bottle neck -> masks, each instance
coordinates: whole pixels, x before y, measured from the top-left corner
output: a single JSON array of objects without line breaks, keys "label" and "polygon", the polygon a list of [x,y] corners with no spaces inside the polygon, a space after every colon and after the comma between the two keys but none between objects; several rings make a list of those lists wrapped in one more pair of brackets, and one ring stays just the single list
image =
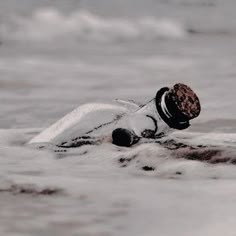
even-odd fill
[{"label": "bottle neck", "polygon": [[160,136],[167,135],[170,131],[171,133],[171,130],[169,126],[162,118],[157,110],[156,106],[156,102],[155,99],[153,99],[150,101],[137,111],[136,113],[145,117],[148,117],[149,121],[151,121],[151,119],[155,126],[153,129],[154,132],[155,130],[155,136],[162,137]]},{"label": "bottle neck", "polygon": [[172,116],[167,107],[165,101],[165,97],[167,92],[166,92],[162,95],[161,99],[161,103],[159,104],[161,104],[161,108],[165,116],[169,119],[173,118],[172,117]]},{"label": "bottle neck", "polygon": [[[157,92],[157,93],[155,101],[156,101],[156,108],[158,113],[165,123],[171,128],[177,129],[180,130],[188,128],[190,124],[189,125],[189,121],[186,121],[179,119],[177,110],[176,112],[173,104],[169,104],[167,105],[167,97],[166,97],[169,90],[169,88],[165,87],[161,89]],[[167,106],[169,105],[171,105],[171,106]]]}]

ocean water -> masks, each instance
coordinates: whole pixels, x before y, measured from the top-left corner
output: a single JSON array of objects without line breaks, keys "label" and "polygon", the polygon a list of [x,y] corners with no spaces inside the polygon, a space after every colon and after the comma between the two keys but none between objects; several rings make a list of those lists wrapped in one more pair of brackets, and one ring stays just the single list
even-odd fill
[{"label": "ocean water", "polygon": [[[231,0],[87,0],[38,0],[1,0],[0,5],[0,164],[0,203],[1,207],[0,220],[0,235],[102,235],[162,235],[166,236],[179,235],[235,235],[236,168],[234,164],[236,157],[236,102],[235,95],[236,55],[235,2]],[[106,143],[96,146],[85,146],[58,153],[48,150],[30,149],[26,144],[41,131],[78,106],[89,102],[107,102],[117,98],[134,100],[143,103],[152,99],[159,88],[172,85],[179,82],[186,83],[198,93],[202,106],[202,112],[188,130],[174,133],[169,137],[192,146],[206,145],[193,151],[189,147],[180,149],[169,149],[157,143],[143,143],[132,148],[122,148]]]}]

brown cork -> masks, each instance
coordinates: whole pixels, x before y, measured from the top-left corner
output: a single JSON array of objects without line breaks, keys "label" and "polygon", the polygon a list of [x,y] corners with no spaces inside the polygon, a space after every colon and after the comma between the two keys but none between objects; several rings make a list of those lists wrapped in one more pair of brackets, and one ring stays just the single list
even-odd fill
[{"label": "brown cork", "polygon": [[189,120],[197,117],[200,113],[201,109],[200,102],[198,97],[191,88],[184,84],[179,83],[177,84],[176,84],[171,88],[169,90],[166,95],[166,96],[169,101],[171,100],[176,106],[181,113],[186,116]]}]

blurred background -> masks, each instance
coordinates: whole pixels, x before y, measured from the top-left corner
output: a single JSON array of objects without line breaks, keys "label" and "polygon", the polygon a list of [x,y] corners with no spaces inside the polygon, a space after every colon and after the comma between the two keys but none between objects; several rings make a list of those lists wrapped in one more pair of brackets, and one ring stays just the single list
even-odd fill
[{"label": "blurred background", "polygon": [[230,132],[235,129],[236,102],[235,98],[236,54],[236,21],[235,12],[236,2],[232,0],[40,0],[0,0],[0,128],[46,127],[65,114],[81,104],[96,101],[109,101],[116,98],[137,100],[145,103],[155,96],[156,91],[163,86],[170,86],[177,82],[184,82],[194,89],[201,99],[203,111],[200,117],[193,124],[200,129],[207,130],[222,127]]}]

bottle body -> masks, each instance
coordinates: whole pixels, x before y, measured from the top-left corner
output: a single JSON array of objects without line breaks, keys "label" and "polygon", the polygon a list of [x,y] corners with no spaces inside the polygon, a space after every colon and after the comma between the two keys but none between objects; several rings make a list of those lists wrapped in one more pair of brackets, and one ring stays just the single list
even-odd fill
[{"label": "bottle body", "polygon": [[[93,144],[100,143],[104,141],[113,142],[113,131],[117,129],[128,130],[123,134],[118,132],[119,139],[127,139],[129,144],[126,146],[130,146],[140,140],[140,138],[156,138],[168,134],[172,130],[161,118],[157,111],[155,103],[155,99],[154,99],[141,107],[133,105],[132,110],[120,105],[96,104],[89,104],[79,107],[64,117],[30,141],[30,144],[37,143],[51,143],[59,146],[68,147],[77,147],[86,144]],[[130,134],[130,138],[126,136]]]}]

